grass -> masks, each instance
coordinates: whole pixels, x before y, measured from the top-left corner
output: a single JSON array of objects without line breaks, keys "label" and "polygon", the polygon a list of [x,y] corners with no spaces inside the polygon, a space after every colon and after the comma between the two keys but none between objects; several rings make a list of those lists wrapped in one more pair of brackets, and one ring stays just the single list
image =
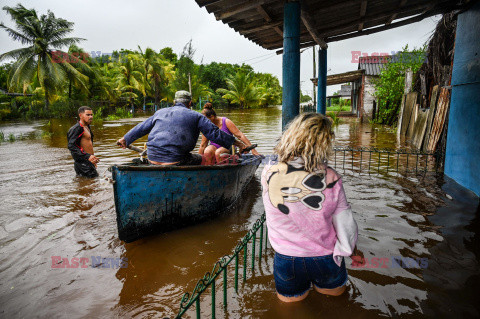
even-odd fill
[{"label": "grass", "polygon": [[334,105],[335,106],[327,107],[327,111],[335,112],[346,111],[350,111],[350,106],[346,106]]},{"label": "grass", "polygon": [[122,119],[125,118],[132,118],[133,116],[133,114],[128,110],[124,108],[117,108],[115,114],[111,114],[106,117],[105,120],[109,121]]}]

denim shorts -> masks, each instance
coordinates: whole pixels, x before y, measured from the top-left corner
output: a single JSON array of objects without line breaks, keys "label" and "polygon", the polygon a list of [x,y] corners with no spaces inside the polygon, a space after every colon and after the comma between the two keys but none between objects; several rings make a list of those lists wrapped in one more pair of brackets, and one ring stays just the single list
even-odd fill
[{"label": "denim shorts", "polygon": [[335,262],[332,255],[316,257],[293,257],[275,253],[274,262],[274,277],[277,292],[281,295],[287,297],[294,297],[301,296],[310,289],[312,282],[317,288],[324,289],[332,289],[345,285],[348,279],[345,263],[343,259],[340,268]]}]

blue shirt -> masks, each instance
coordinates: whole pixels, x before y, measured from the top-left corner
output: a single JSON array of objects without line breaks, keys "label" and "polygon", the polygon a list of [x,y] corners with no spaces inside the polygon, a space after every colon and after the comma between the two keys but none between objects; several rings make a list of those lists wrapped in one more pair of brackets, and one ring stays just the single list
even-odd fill
[{"label": "blue shirt", "polygon": [[148,158],[153,161],[160,162],[176,162],[180,161],[195,148],[200,132],[202,132],[208,140],[212,141],[228,149],[235,141],[234,137],[223,132],[206,117],[199,113],[189,109],[181,103],[174,104],[174,106],[158,110],[155,114],[143,122],[137,125],[133,128],[124,136],[126,145],[129,145],[142,136],[149,134],[147,143],[148,153]]}]

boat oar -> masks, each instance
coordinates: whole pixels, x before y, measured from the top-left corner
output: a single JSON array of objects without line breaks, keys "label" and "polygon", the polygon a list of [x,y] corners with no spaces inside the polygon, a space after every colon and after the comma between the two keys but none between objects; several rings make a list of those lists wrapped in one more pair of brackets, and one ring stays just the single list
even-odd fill
[{"label": "boat oar", "polygon": [[[127,148],[134,151],[139,153],[140,159],[143,163],[143,158],[146,154],[147,153],[147,149],[145,148],[143,149],[138,147],[131,144],[127,146]],[[121,146],[121,144],[117,142],[117,145]]]},{"label": "boat oar", "polygon": [[256,148],[257,146],[257,144],[253,144],[243,149],[242,153],[246,153]]}]

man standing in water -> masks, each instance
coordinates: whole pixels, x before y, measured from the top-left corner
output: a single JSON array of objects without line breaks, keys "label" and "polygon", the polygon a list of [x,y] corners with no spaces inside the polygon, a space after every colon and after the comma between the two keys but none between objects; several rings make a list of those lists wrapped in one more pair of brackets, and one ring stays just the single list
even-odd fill
[{"label": "man standing in water", "polygon": [[74,160],[74,168],[77,174],[77,175],[92,178],[98,176],[96,169],[99,159],[94,156],[93,145],[93,133],[91,132],[90,125],[93,119],[93,112],[91,108],[87,106],[81,106],[78,110],[80,120],[73,126],[69,130],[67,134],[68,142],[68,147]]}]

